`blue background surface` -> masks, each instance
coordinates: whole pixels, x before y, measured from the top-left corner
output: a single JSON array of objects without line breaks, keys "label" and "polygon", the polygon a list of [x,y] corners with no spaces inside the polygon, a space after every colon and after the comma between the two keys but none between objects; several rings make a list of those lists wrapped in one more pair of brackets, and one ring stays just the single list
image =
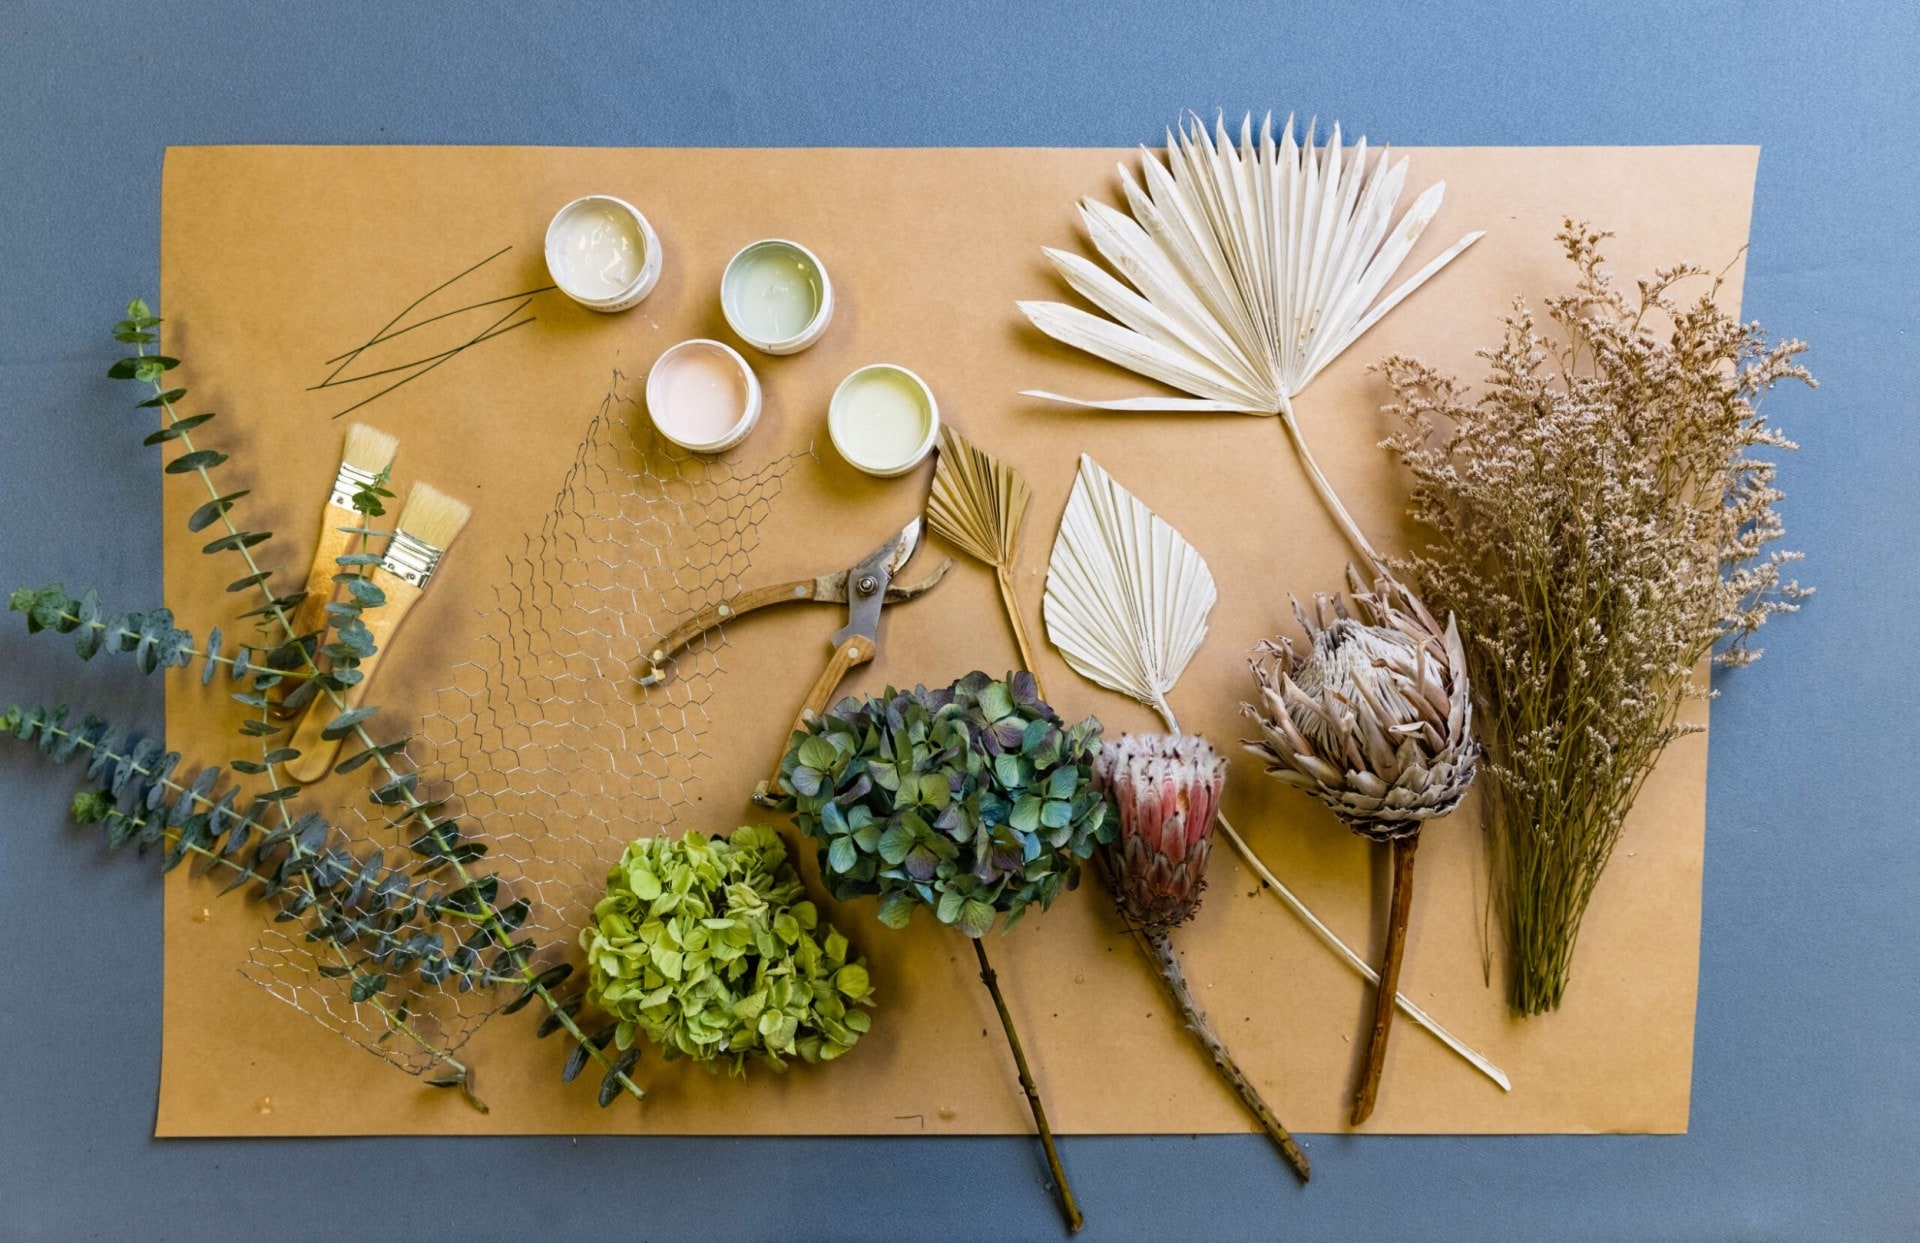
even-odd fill
[{"label": "blue background surface", "polygon": [[[1819,393],[1781,392],[1772,413],[1805,447],[1782,470],[1787,527],[1819,596],[1768,630],[1763,662],[1722,682],[1714,719],[1692,1132],[1684,1137],[1429,1139],[1315,1137],[1312,1189],[1296,1188],[1258,1137],[1068,1139],[1065,1158],[1091,1221],[1086,1238],[1849,1239],[1912,1237],[1919,1228],[1920,1072],[1913,760],[1920,754],[1920,667],[1910,645],[1920,611],[1915,246],[1918,18],[1897,4],[1379,3],[916,5],[78,5],[0,1],[0,588],[64,578],[128,606],[159,602],[158,473],[106,364],[116,353],[104,332],[130,294],[156,291],[160,161],[167,144],[396,142],[627,145],[1113,145],[1155,141],[1181,108],[1314,112],[1395,144],[1762,143],[1745,311],[1777,332],[1809,338]],[[150,867],[100,863],[95,839],[61,827],[73,777],[0,749],[0,878],[0,1239],[620,1237],[1058,1238],[1029,1141],[565,1139],[154,1142],[152,1133],[160,1026],[159,883]],[[0,699],[60,698],[158,722],[158,683],[132,684],[0,619]]]}]

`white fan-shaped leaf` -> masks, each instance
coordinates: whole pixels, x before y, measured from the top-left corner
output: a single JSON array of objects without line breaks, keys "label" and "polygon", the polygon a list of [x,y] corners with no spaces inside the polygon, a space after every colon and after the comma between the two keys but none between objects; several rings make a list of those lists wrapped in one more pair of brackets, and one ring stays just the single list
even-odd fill
[{"label": "white fan-shaped leaf", "polygon": [[1204,400],[1204,408],[1184,399],[1143,397],[1128,403],[1074,402],[1091,407],[1184,411],[1233,407],[1255,414],[1279,414],[1332,360],[1483,234],[1470,233],[1383,298],[1382,293],[1439,210],[1445,183],[1434,183],[1395,224],[1394,213],[1406,181],[1407,161],[1369,154],[1365,138],[1345,147],[1337,124],[1326,143],[1296,142],[1291,117],[1277,143],[1269,116],[1256,137],[1249,114],[1235,143],[1221,118],[1211,134],[1196,116],[1168,134],[1164,161],[1143,150],[1140,179],[1123,166],[1120,179],[1131,218],[1091,201],[1081,211],[1094,249],[1119,275],[1117,280],[1086,260],[1048,251],[1067,283],[1115,322],[1049,302],[1021,302],[1021,307],[1040,330],[1072,346]]},{"label": "white fan-shaped leaf", "polygon": [[1077,672],[1103,686],[1126,694],[1172,719],[1166,696],[1206,637],[1208,615],[1218,595],[1206,561],[1175,529],[1114,480],[1092,457],[1083,454],[1050,561],[1042,611],[1048,637]]}]

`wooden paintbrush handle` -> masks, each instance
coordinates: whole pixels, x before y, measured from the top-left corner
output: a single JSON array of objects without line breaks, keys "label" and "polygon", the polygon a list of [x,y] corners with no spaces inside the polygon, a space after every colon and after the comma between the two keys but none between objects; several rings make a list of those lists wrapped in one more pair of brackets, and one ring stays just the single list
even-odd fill
[{"label": "wooden paintbrush handle", "polygon": [[874,641],[862,635],[853,635],[840,644],[810,691],[790,732],[783,737],[780,758],[776,760],[773,775],[758,786],[753,794],[754,801],[764,805],[775,801],[780,768],[793,733],[800,730],[817,718],[827,709],[834,693],[848,671],[873,659],[877,650]]},{"label": "wooden paintbrush handle", "polygon": [[362,619],[374,642],[376,652],[358,664],[362,678],[338,694],[341,702],[321,692],[309,704],[290,745],[301,753],[286,765],[287,776],[302,784],[310,784],[328,776],[343,739],[325,739],[322,735],[327,725],[340,714],[361,704],[396,631],[425,590],[401,580],[381,567],[375,567],[370,577],[386,596],[385,604],[363,612]]},{"label": "wooden paintbrush handle", "polygon": [[355,539],[350,530],[364,525],[361,515],[329,504],[324,507],[320,531],[305,586],[306,598],[289,617],[295,634],[301,636],[322,630],[326,621],[325,608],[335,594],[334,575],[343,571],[336,558],[347,554]]},{"label": "wooden paintbrush handle", "polygon": [[[336,559],[349,551],[355,538],[345,529],[361,525],[360,514],[329,504],[323,507],[320,530],[304,588],[306,598],[288,613],[288,624],[294,636],[320,635],[323,639],[326,625],[326,608],[335,594],[334,574],[343,571]],[[278,683],[266,693],[277,717],[293,715],[282,705],[286,696],[302,682],[288,678]],[[317,650],[321,640],[317,638],[312,646]]]}]

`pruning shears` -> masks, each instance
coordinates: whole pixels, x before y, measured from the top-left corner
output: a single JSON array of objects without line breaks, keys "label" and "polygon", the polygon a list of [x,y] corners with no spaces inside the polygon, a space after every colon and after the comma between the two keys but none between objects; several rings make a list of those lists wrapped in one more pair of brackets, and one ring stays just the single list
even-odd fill
[{"label": "pruning shears", "polygon": [[[848,622],[831,636],[832,653],[801,707],[793,729],[802,728],[823,713],[848,670],[871,661],[878,652],[877,632],[883,607],[922,595],[940,582],[954,564],[946,557],[918,582],[897,586],[895,578],[918,549],[924,520],[917,517],[851,567],[827,575],[751,589],[702,610],[666,635],[648,653],[649,668],[637,680],[646,687],[664,681],[666,660],[702,634],[720,624],[765,607],[798,602],[837,603],[846,605]],[[770,777],[756,788],[753,799],[764,804],[770,800],[773,781]]]}]

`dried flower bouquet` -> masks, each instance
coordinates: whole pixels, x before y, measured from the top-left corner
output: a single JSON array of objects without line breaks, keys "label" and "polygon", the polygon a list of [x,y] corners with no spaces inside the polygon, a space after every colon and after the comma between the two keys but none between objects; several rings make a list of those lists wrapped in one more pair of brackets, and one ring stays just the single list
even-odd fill
[{"label": "dried flower bouquet", "polygon": [[[1397,357],[1383,365],[1405,427],[1391,443],[1414,474],[1413,513],[1436,538],[1404,564],[1434,607],[1455,612],[1463,632],[1487,753],[1487,810],[1495,893],[1511,953],[1510,1006],[1523,1016],[1557,1009],[1564,997],[1581,922],[1636,796],[1666,745],[1700,727],[1677,719],[1685,699],[1711,694],[1694,680],[1701,659],[1742,666],[1759,654],[1747,641],[1772,615],[1794,610],[1807,591],[1781,575],[1797,554],[1769,549],[1782,534],[1773,466],[1753,451],[1794,447],[1757,410],[1757,399],[1780,380],[1812,381],[1797,361],[1802,342],[1772,341],[1719,306],[1720,282],[1694,266],[1661,270],[1623,295],[1603,265],[1600,246],[1608,234],[1568,220],[1559,237],[1578,274],[1574,292],[1548,300],[1545,327],[1523,303],[1510,314],[1479,397],[1419,361]],[[1699,297],[1683,302],[1678,287],[1703,280]]]}]

